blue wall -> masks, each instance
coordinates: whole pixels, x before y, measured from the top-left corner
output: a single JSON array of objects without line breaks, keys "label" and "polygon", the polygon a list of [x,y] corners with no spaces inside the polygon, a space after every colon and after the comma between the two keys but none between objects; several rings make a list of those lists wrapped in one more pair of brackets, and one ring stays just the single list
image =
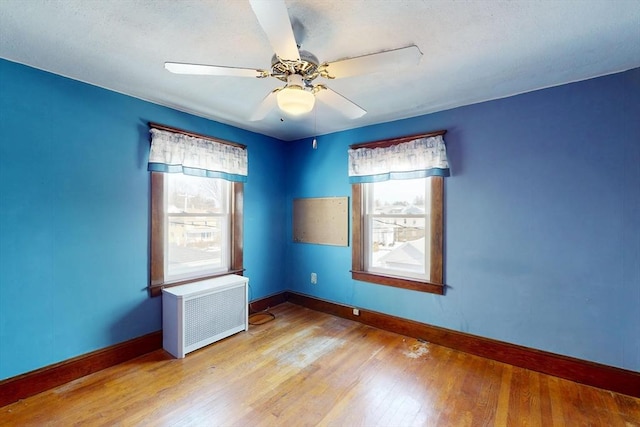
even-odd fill
[{"label": "blue wall", "polygon": [[[289,289],[334,301],[514,343],[640,371],[640,121],[640,69],[624,73],[415,118],[319,137],[318,150],[312,150],[310,140],[286,143],[23,66],[0,60],[0,380],[161,329],[159,298],[149,298],[145,288],[148,281],[149,175],[146,169],[149,120],[249,145],[250,178],[245,187],[245,263],[253,300]],[[446,296],[437,296],[350,280],[351,248],[291,243],[291,205],[294,197],[350,196],[345,152],[349,144],[445,128],[453,176],[446,180]],[[310,272],[318,273],[318,285],[309,285]]]},{"label": "blue wall", "polygon": [[[318,150],[312,150],[310,139],[297,141],[288,152],[287,227],[287,254],[290,289],[332,301],[386,313],[456,330],[615,366],[640,372],[640,68],[627,72],[405,120],[318,137]],[[291,199],[298,197],[350,196],[346,152],[349,144],[438,130],[445,129],[452,176],[445,180],[445,281],[448,287],[445,297],[354,281],[350,279],[351,248],[291,243]],[[310,272],[318,273],[318,285],[310,285]]]},{"label": "blue wall", "polygon": [[248,145],[250,164],[249,181],[245,186],[245,268],[250,280],[252,299],[269,295],[283,290],[284,228],[284,183],[283,142],[197,117],[13,63],[0,60],[0,380],[161,329],[160,298],[149,298],[145,288],[148,282],[149,174],[146,169],[149,140],[147,122],[152,121],[211,135]]}]

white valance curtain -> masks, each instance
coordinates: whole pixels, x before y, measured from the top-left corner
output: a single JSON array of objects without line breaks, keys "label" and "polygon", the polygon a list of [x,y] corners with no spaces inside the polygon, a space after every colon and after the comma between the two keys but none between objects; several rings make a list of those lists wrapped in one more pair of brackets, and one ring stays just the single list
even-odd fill
[{"label": "white valance curtain", "polygon": [[395,179],[402,179],[421,178],[431,176],[449,176],[449,167],[447,159],[445,144],[442,135],[418,138],[386,147],[370,148],[366,147],[349,149],[349,177],[350,183],[364,183],[377,182]]},{"label": "white valance curtain", "polygon": [[148,171],[155,171],[226,179],[230,181],[246,182],[248,173],[248,156],[246,148],[230,144],[152,128],[150,131],[152,138],[148,167]]}]

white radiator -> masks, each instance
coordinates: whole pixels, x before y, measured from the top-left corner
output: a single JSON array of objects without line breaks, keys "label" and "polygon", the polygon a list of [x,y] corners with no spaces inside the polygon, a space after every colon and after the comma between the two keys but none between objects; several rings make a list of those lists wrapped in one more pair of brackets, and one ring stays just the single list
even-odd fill
[{"label": "white radiator", "polygon": [[184,358],[185,354],[244,330],[248,330],[248,278],[236,275],[229,275],[211,279],[209,279],[180,286],[163,289],[163,348],[177,358]]}]

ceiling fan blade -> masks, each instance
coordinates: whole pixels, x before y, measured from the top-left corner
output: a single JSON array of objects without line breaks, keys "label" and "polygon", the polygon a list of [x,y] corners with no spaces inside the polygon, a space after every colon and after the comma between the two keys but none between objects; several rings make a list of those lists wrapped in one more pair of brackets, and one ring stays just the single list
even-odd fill
[{"label": "ceiling fan blade", "polygon": [[251,121],[257,121],[261,120],[272,110],[276,107],[277,103],[277,98],[275,94],[283,88],[276,88],[265,97],[249,119]]},{"label": "ceiling fan blade", "polygon": [[323,85],[316,85],[315,88],[317,89],[316,98],[317,99],[340,112],[349,119],[356,119],[366,114],[366,110],[365,110],[353,102],[336,92]]},{"label": "ceiling fan blade", "polygon": [[375,72],[387,72],[411,67],[417,65],[422,57],[422,53],[417,46],[412,45],[406,47],[340,60],[329,63],[324,66],[328,78],[343,78]]},{"label": "ceiling fan blade", "polygon": [[165,69],[173,73],[179,74],[200,75],[230,76],[247,77],[254,77],[258,78],[267,76],[269,73],[263,70],[243,68],[209,65],[191,64],[185,63],[165,62]]},{"label": "ceiling fan blade", "polygon": [[265,32],[276,55],[282,60],[299,61],[300,57],[292,26],[284,0],[274,0],[270,1],[258,0],[250,0],[251,6],[261,26]]}]

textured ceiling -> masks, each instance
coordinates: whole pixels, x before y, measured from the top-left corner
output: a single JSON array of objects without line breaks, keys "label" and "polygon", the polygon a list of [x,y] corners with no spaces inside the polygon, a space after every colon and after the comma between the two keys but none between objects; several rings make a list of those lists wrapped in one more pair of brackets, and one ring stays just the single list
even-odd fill
[{"label": "textured ceiling", "polygon": [[276,109],[259,122],[247,120],[266,95],[283,83],[276,79],[175,75],[164,70],[163,62],[172,61],[268,69],[273,51],[248,2],[243,0],[114,0],[104,1],[72,0],[0,0],[0,57],[204,117],[285,140],[289,140],[400,119],[640,67],[640,0],[492,1],[488,0],[372,1],[286,0],[289,16],[302,31],[302,48],[315,54],[323,62],[416,44],[424,54],[417,67],[394,73],[376,73],[324,82],[331,88],[367,110],[367,115],[351,121],[319,102],[308,116],[297,119],[282,116]]}]

